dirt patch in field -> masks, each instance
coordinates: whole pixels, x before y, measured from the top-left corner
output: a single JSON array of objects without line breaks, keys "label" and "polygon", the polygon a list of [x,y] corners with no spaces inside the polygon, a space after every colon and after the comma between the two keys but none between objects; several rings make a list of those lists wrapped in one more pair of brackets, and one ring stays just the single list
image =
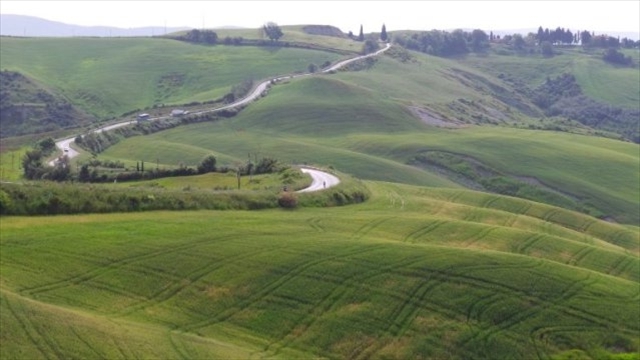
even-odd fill
[{"label": "dirt patch in field", "polygon": [[460,128],[464,127],[464,123],[459,121],[451,120],[446,120],[437,114],[432,111],[428,109],[414,106],[410,106],[408,107],[412,114],[420,119],[424,123],[428,125],[445,128]]}]

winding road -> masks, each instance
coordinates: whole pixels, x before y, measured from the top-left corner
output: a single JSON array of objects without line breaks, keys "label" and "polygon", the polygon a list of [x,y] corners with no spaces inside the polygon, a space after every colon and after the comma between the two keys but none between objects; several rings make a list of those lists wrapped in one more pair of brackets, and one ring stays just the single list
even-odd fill
[{"label": "winding road", "polygon": [[[278,77],[263,81],[256,86],[253,91],[243,98],[233,103],[220,107],[190,113],[194,115],[198,115],[210,113],[245,105],[259,98],[268,89],[271,84],[285,80],[306,76],[316,75],[314,73],[306,73],[302,74]],[[297,192],[304,192],[319,191],[339,184],[339,179],[333,175],[316,169],[306,168],[301,168],[301,172],[308,173],[312,178],[314,182],[308,187]],[[333,72],[353,62],[363,59],[379,55],[390,48],[392,44],[388,43],[384,47],[373,53],[352,58],[341,61],[323,70],[321,73],[325,74]],[[56,145],[70,160],[80,154],[70,146],[74,141],[76,136],[56,141]],[[134,120],[132,121],[125,121],[98,128],[94,132],[98,133],[103,131],[107,131],[136,123],[138,121]],[[146,121],[152,121],[172,118],[171,115],[152,118]],[[55,166],[57,158],[49,162],[49,166]]]},{"label": "winding road", "polygon": [[310,192],[322,190],[339,184],[340,180],[335,176],[326,172],[315,169],[307,168],[301,168],[301,171],[310,175],[313,179],[312,184],[308,187],[301,190],[297,191],[299,193]]}]

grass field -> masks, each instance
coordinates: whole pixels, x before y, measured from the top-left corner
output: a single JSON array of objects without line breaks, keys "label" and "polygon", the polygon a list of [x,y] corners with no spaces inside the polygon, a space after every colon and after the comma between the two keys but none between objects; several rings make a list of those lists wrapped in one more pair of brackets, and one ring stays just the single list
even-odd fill
[{"label": "grass field", "polygon": [[[131,167],[140,160],[152,167],[197,166],[206,155],[215,154],[219,166],[238,166],[251,157],[272,157],[286,163],[315,165],[338,170],[344,185],[366,190],[367,201],[358,205],[318,207],[341,204],[339,190],[297,195],[300,207],[294,210],[275,209],[281,181],[275,175],[242,180],[243,195],[261,200],[270,206],[228,206],[240,192],[226,191],[237,185],[234,174],[214,174],[117,184],[7,184],[2,186],[39,191],[33,204],[61,204],[66,198],[83,191],[101,201],[92,211],[107,211],[109,199],[122,199],[123,210],[134,200],[173,200],[224,197],[220,206],[187,209],[263,209],[258,211],[236,210],[162,211],[63,216],[2,216],[0,223],[0,359],[63,358],[200,358],[499,359],[636,359],[640,351],[640,155],[637,144],[573,133],[519,129],[539,122],[539,114],[505,77],[534,87],[557,74],[573,73],[587,95],[618,106],[637,107],[640,78],[637,70],[606,67],[596,54],[565,48],[553,58],[494,54],[447,59],[413,53],[402,63],[400,55],[384,56],[353,71],[295,79],[273,86],[268,94],[235,116],[123,140],[97,156],[102,160],[118,160]],[[106,118],[148,106],[212,100],[249,77],[256,79],[305,70],[309,64],[340,59],[338,54],[300,49],[193,45],[166,39],[2,39],[1,67],[19,71],[56,91],[99,117]],[[431,153],[445,154],[505,178],[530,183],[561,195],[592,216],[539,202],[464,189],[466,185],[442,169],[415,164],[416,157]],[[345,38],[307,35],[298,27],[285,27],[282,41],[303,42],[354,53],[362,45]],[[4,140],[0,161],[3,179],[18,179],[16,166],[27,142]],[[409,106],[418,107],[455,127],[443,128],[413,114]],[[222,30],[217,35],[261,39],[258,29]]]},{"label": "grass field", "polygon": [[636,352],[640,335],[638,229],[605,223],[586,216],[527,201],[461,190],[436,189],[368,182],[374,194],[369,203],[339,208],[237,212],[165,212],[37,218],[8,217],[1,222],[2,320],[3,358],[36,357],[157,357],[162,351],[169,358],[227,357],[436,358],[544,358],[575,349],[596,360],[607,354]]},{"label": "grass field", "polygon": [[[324,36],[311,35],[303,29],[306,25],[291,25],[287,26],[281,26],[284,35],[278,40],[281,42],[302,43],[320,47],[354,53],[360,53],[362,49],[362,42],[351,40],[346,37]],[[219,41],[223,41],[225,37],[235,38],[240,37],[247,40],[269,40],[261,27],[256,29],[215,29],[214,31],[217,33]],[[169,34],[169,38],[178,34]],[[350,31],[346,30],[345,34]]]},{"label": "grass field", "polygon": [[9,181],[13,181],[21,179],[23,174],[22,165],[22,158],[29,148],[25,147],[21,147],[23,148],[9,150],[0,152],[0,180]]},{"label": "grass field", "polygon": [[[636,224],[640,214],[638,203],[640,196],[640,159],[637,145],[613,140],[565,133],[494,127],[468,127],[460,129],[443,129],[423,124],[402,107],[380,95],[343,80],[354,78],[353,74],[337,75],[297,80],[287,84],[275,86],[267,97],[254,104],[234,118],[211,123],[183,127],[141,138],[129,139],[106,151],[103,156],[133,160],[159,158],[161,163],[176,164],[181,161],[187,164],[197,164],[206,153],[213,152],[227,161],[245,158],[247,153],[260,153],[289,162],[328,165],[361,178],[439,187],[460,187],[441,175],[406,165],[413,157],[426,151],[446,151],[473,159],[514,178],[534,179],[551,189],[566,194],[596,215],[609,216],[621,222]],[[372,71],[365,76],[383,81],[384,77],[377,78],[377,72]]]},{"label": "grass field", "polygon": [[565,48],[559,50],[560,54],[552,57],[542,59],[536,56],[470,56],[460,62],[465,65],[476,67],[495,75],[502,74],[511,76],[535,87],[544,83],[546,77],[552,78],[565,73],[573,74],[586,95],[602,102],[609,103],[613,105],[637,109],[640,101],[640,75],[637,50],[630,50],[624,54],[635,58],[635,66],[623,68],[606,63],[602,60],[602,51],[592,50],[586,52],[579,47]]},{"label": "grass field", "polygon": [[64,38],[56,39],[34,38],[23,39],[0,37],[2,68],[20,72],[62,94],[75,104],[101,118],[119,116],[125,112],[151,107],[158,104],[177,104],[213,100],[230,92],[231,87],[248,79],[258,80],[271,76],[306,70],[310,63],[320,64],[340,58],[337,54],[303,49],[218,46],[210,47],[190,44],[173,40],[141,38],[132,39],[122,38]]}]

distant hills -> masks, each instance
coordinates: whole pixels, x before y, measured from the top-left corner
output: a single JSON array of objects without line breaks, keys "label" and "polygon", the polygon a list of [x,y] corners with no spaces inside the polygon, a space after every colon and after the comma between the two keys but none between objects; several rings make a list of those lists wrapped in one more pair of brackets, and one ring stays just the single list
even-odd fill
[{"label": "distant hills", "polygon": [[56,37],[71,37],[75,36],[98,37],[118,37],[141,36],[155,36],[173,32],[181,31],[191,29],[187,27],[166,27],[160,26],[133,28],[126,29],[122,28],[103,26],[84,26],[67,24],[35,17],[29,16],[6,14],[0,14],[0,35],[5,36]]},{"label": "distant hills", "polygon": [[[91,37],[123,37],[156,36],[174,32],[182,31],[192,29],[189,27],[169,27],[159,26],[132,28],[123,28],[104,26],[84,26],[68,24],[31,16],[7,14],[0,14],[0,36],[56,37],[90,36]],[[515,33],[526,34],[530,32],[536,32],[538,28],[504,29],[492,29],[488,28],[484,29],[487,33],[492,30],[495,35],[511,35]],[[606,31],[596,31],[597,34],[606,34],[611,36],[636,40],[640,40],[640,31],[634,32]],[[215,28],[226,29],[238,29],[242,27],[230,26],[221,26]],[[582,29],[571,29],[577,31]],[[472,29],[462,29],[471,31]]]}]

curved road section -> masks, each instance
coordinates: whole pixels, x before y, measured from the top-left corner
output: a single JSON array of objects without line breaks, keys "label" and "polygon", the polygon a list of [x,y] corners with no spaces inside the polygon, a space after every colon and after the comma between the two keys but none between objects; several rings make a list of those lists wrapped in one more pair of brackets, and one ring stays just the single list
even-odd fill
[{"label": "curved road section", "polygon": [[313,179],[312,184],[308,187],[304,189],[297,191],[298,193],[318,191],[334,186],[339,185],[340,181],[337,177],[333,175],[319,170],[308,168],[301,168],[301,171],[310,175]]}]

